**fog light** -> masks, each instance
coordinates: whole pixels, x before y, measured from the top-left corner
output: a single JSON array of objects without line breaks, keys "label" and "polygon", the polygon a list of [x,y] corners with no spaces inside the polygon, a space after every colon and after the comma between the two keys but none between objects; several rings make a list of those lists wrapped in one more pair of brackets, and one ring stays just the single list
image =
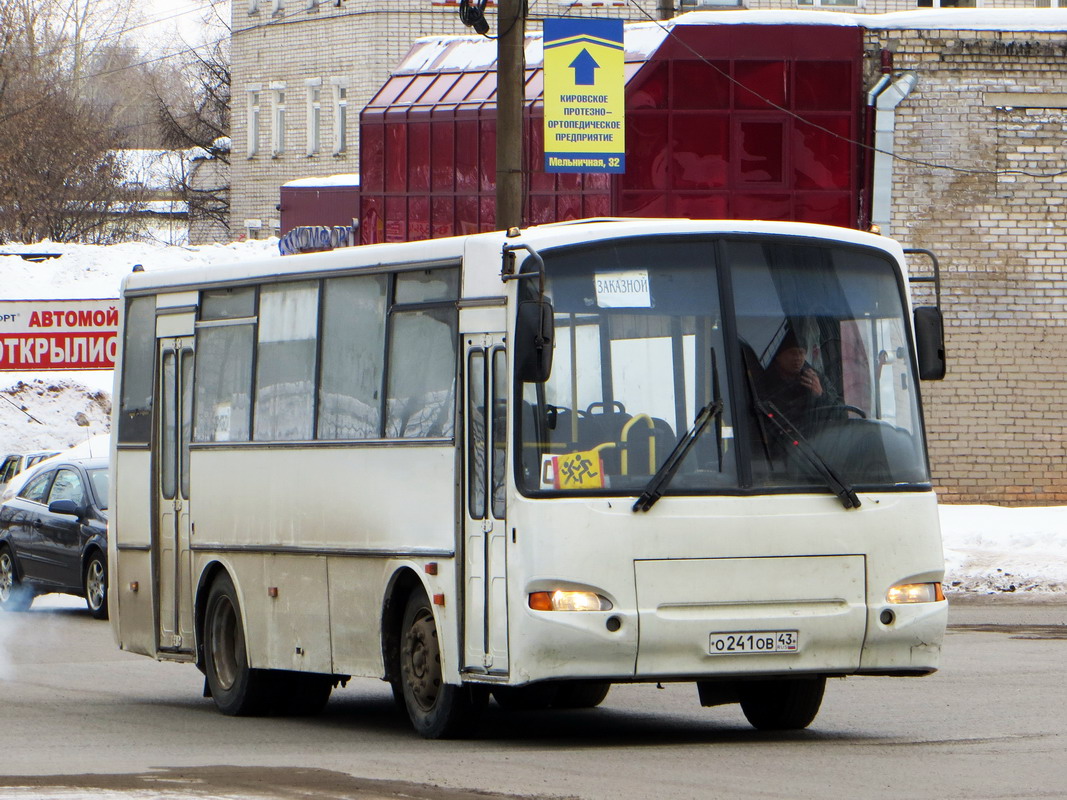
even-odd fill
[{"label": "fog light", "polygon": [[894,604],[924,603],[941,601],[945,600],[941,583],[919,583],[917,584],[904,584],[895,586],[889,589],[886,598],[889,603]]},{"label": "fog light", "polygon": [[529,607],[534,610],[545,611],[610,611],[613,607],[609,600],[593,592],[583,591],[569,591],[557,590],[552,592],[534,592],[529,595]]}]

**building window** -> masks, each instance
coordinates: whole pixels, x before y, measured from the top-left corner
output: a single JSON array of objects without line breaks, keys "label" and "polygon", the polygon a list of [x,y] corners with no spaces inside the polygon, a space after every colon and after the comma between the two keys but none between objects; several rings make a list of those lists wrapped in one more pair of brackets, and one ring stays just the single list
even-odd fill
[{"label": "building window", "polygon": [[272,0],[272,14],[278,14],[282,12],[284,7],[283,0]]},{"label": "building window", "polygon": [[271,153],[274,158],[284,154],[286,106],[285,84],[281,83],[273,83],[271,87],[272,117],[271,122]]},{"label": "building window", "polygon": [[248,93],[248,98],[247,157],[252,158],[259,152],[261,117],[261,88],[257,85],[249,88]]},{"label": "building window", "polygon": [[347,79],[340,78],[332,80],[333,88],[333,105],[334,109],[333,120],[334,127],[333,150],[333,155],[339,155],[347,151],[348,99],[348,90]]},{"label": "building window", "polygon": [[924,8],[975,8],[982,7],[982,0],[917,0],[917,7]]},{"label": "building window", "polygon": [[309,11],[314,11],[318,9],[319,4],[319,0],[306,0],[306,9]]},{"label": "building window", "polygon": [[259,9],[259,0],[248,0],[248,4],[247,9],[249,15],[256,14]]},{"label": "building window", "polygon": [[307,109],[306,114],[307,136],[306,155],[311,156],[320,152],[321,142],[321,79],[311,79],[305,82],[307,94]]},{"label": "building window", "polygon": [[863,0],[797,0],[798,6],[829,7],[855,7],[863,5]]}]

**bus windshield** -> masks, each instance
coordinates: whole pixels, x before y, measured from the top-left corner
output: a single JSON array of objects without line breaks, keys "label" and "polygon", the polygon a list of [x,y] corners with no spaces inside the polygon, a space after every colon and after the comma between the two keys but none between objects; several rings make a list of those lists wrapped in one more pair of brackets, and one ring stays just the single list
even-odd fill
[{"label": "bus windshield", "polygon": [[554,365],[547,382],[523,384],[518,427],[518,482],[523,493],[635,494],[642,492],[703,409],[716,408],[713,420],[706,418],[664,491],[669,495],[829,489],[826,474],[859,488],[928,488],[929,482],[900,272],[882,251],[795,239],[738,237],[616,241],[545,252],[545,293],[555,309]]}]

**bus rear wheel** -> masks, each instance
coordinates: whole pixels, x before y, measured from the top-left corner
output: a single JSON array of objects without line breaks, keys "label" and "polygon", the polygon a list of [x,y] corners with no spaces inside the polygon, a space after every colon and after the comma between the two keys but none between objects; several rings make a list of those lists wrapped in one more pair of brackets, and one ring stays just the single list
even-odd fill
[{"label": "bus rear wheel", "polygon": [[222,573],[214,581],[208,594],[204,622],[205,672],[210,693],[219,711],[229,716],[251,716],[265,713],[269,700],[270,676],[268,672],[249,668],[239,602],[231,577]]},{"label": "bus rear wheel", "polygon": [[805,729],[814,720],[820,708],[825,688],[825,677],[746,682],[741,687],[740,706],[748,721],[759,730],[772,731]]},{"label": "bus rear wheel", "polygon": [[488,699],[488,693],[480,687],[447,684],[444,679],[438,633],[431,605],[424,591],[419,588],[408,597],[402,620],[399,641],[400,688],[408,715],[415,729],[425,738],[434,739],[460,737],[471,733]]}]

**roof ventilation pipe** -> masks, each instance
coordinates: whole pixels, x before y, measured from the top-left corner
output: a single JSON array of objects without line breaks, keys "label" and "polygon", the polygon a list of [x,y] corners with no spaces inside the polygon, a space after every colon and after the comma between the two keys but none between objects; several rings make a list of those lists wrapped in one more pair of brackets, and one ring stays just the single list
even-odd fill
[{"label": "roof ventilation pipe", "polygon": [[875,107],[875,127],[871,219],[872,223],[878,226],[883,234],[890,234],[895,122],[895,108],[907,97],[917,84],[917,75],[912,72],[905,72],[892,81],[888,75],[884,75],[868,95],[868,105]]}]

